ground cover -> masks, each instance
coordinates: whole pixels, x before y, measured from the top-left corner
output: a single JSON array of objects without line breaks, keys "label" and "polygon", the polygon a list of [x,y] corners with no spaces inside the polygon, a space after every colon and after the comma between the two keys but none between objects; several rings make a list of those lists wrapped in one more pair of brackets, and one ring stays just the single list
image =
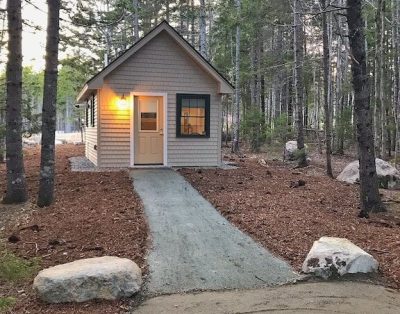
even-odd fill
[{"label": "ground cover", "polygon": [[[281,162],[263,159],[264,155],[251,155],[242,158],[226,155],[225,159],[239,166],[237,170],[193,169],[183,169],[179,172],[232,223],[255,239],[267,248],[288,261],[299,271],[304,260],[314,241],[323,236],[330,236],[347,238],[373,255],[380,262],[380,269],[389,286],[400,288],[400,212],[398,208],[399,192],[390,192],[382,191],[385,200],[390,202],[390,211],[386,214],[373,215],[368,219],[358,218],[358,187],[342,183],[325,176],[323,168],[318,163],[303,169],[294,169],[292,165]],[[333,164],[344,164],[342,156],[339,162]]]},{"label": "ground cover", "polygon": [[[116,313],[128,307],[128,301],[108,302],[93,302],[82,305],[55,305],[49,306],[36,299],[31,288],[32,279],[39,269],[83,258],[108,255],[126,257],[134,260],[146,274],[146,258],[148,242],[148,230],[140,199],[133,191],[128,172],[87,173],[70,172],[68,157],[84,155],[84,147],[73,145],[57,145],[56,202],[48,208],[40,209],[34,205],[37,189],[40,153],[38,147],[25,150],[25,165],[30,197],[30,202],[21,206],[11,206],[0,205],[0,222],[2,245],[0,250],[2,254],[11,254],[29,264],[33,261],[38,265],[32,273],[29,272],[17,280],[9,280],[0,276],[0,308],[11,308],[14,313]],[[0,165],[0,191],[5,191],[5,165]]]}]

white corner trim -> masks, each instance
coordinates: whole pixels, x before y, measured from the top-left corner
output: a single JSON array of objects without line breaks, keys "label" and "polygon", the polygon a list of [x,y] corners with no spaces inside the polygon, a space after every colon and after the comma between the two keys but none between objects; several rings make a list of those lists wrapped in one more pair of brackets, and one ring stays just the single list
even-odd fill
[{"label": "white corner trim", "polygon": [[167,167],[168,165],[168,106],[168,94],[163,92],[139,92],[135,91],[131,92],[130,121],[130,167],[135,167],[135,163],[134,158],[135,154],[134,147],[134,106],[135,96],[148,96],[163,97],[163,111],[164,116],[163,135],[163,166]]},{"label": "white corner trim", "polygon": [[129,110],[130,124],[130,167],[133,167],[134,165],[134,110],[135,104],[134,93],[131,93],[131,102]]}]

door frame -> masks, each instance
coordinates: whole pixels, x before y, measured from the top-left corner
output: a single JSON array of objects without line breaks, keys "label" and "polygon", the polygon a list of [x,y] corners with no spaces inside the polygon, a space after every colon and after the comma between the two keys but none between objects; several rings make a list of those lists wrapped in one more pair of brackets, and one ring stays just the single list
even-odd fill
[{"label": "door frame", "polygon": [[[134,123],[135,97],[145,96],[152,97],[162,97],[164,121],[163,122],[163,167],[168,166],[168,154],[167,156],[168,149],[168,145],[167,141],[168,137],[168,123],[167,125],[168,117],[167,103],[168,101],[168,94],[161,92],[141,92],[135,91],[131,92],[131,96],[130,117],[130,167],[135,167],[135,148],[134,141],[135,137],[134,130]],[[153,167],[150,164],[149,167]]]}]

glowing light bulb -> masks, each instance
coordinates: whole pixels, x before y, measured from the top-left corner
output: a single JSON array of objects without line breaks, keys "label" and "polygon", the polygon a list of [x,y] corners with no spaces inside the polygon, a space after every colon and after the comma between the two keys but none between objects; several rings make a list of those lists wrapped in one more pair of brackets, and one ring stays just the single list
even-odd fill
[{"label": "glowing light bulb", "polygon": [[128,102],[124,94],[118,99],[117,104],[117,105],[120,110],[126,110],[128,107]]}]

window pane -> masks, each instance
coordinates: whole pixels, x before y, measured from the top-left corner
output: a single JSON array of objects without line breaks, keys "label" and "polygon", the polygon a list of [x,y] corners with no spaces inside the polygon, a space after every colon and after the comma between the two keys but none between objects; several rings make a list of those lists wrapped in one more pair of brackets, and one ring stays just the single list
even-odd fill
[{"label": "window pane", "polygon": [[195,108],[190,108],[190,116],[204,117],[205,115],[205,110],[206,109],[197,107]]},{"label": "window pane", "polygon": [[205,118],[189,117],[181,117],[181,134],[184,135],[205,135]]},{"label": "window pane", "polygon": [[154,112],[142,112],[141,115],[141,130],[149,130],[156,131],[157,129],[157,114]]},{"label": "window pane", "polygon": [[182,107],[181,115],[184,116],[190,116],[191,114],[191,109],[188,107]]},{"label": "window pane", "polygon": [[197,106],[199,108],[203,108],[204,110],[205,106],[205,99],[198,99]]},{"label": "window pane", "polygon": [[144,98],[139,100],[139,106],[140,114],[139,112],[140,124],[140,130],[143,131],[157,131],[157,113],[158,101]]},{"label": "window pane", "polygon": [[182,100],[182,109],[185,108],[190,108],[190,99],[185,99],[187,98],[183,99]]}]

